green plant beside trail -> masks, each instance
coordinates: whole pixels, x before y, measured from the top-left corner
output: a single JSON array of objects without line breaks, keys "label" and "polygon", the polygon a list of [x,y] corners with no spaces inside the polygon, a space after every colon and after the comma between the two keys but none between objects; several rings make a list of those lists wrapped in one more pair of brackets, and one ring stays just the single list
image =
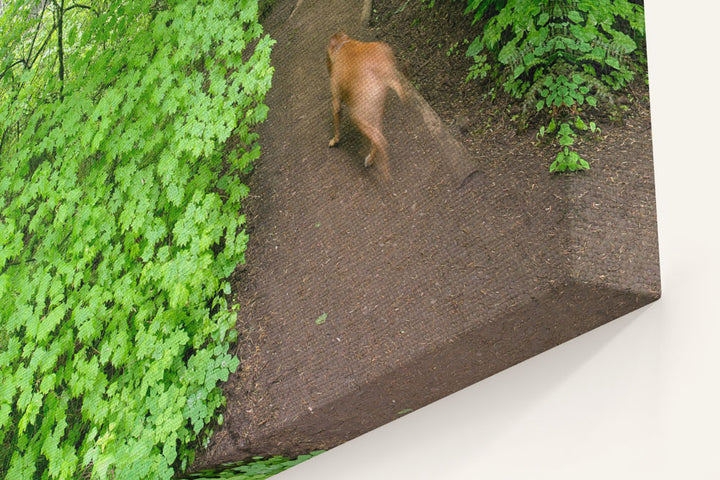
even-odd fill
[{"label": "green plant beside trail", "polygon": [[237,178],[260,154],[253,126],[266,118],[267,108],[263,103],[273,73],[268,60],[272,43],[257,22],[257,0],[207,1],[106,0],[101,2],[31,1],[3,2],[0,13],[0,219],[0,479],[169,479],[193,460],[193,447],[207,437],[209,425],[224,400],[219,385],[239,363],[229,350],[235,338],[235,312],[227,306],[230,273],[242,262],[247,239],[239,211],[248,190]]},{"label": "green plant beside trail", "polygon": [[614,95],[631,81],[637,73],[644,71],[644,51],[637,46],[645,34],[643,5],[624,0],[468,0],[466,12],[474,15],[474,21],[483,24],[483,33],[472,41],[465,54],[474,60],[467,80],[489,77],[514,98],[522,102],[522,118],[525,123],[532,117],[540,118],[539,139],[549,135],[561,147],[550,167],[551,172],[573,171],[589,168],[589,164],[573,148],[579,132],[598,132],[596,124],[590,120],[594,108],[614,109]]},{"label": "green plant beside trail", "polygon": [[274,456],[269,458],[259,457],[254,457],[249,461],[233,465],[226,465],[214,471],[204,471],[188,475],[188,478],[195,480],[207,480],[221,478],[227,480],[264,480],[275,475],[324,452],[323,450],[311,452],[305,455],[301,455],[294,459],[290,459],[282,456]]}]

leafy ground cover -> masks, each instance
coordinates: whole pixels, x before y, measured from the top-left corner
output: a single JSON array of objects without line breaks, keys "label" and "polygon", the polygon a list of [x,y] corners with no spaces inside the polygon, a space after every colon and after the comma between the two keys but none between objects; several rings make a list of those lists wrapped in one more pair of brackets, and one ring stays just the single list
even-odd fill
[{"label": "leafy ground cover", "polygon": [[[590,168],[590,162],[580,154],[580,144],[603,137],[600,123],[608,118],[617,123],[628,115],[630,101],[640,99],[647,87],[644,12],[642,1],[632,0],[591,2],[583,0],[458,0],[448,3],[425,0],[416,6],[405,2],[377,5],[378,26],[397,23],[396,19],[421,10],[431,13],[416,15],[412,21],[422,40],[415,39],[410,45],[410,52],[428,51],[428,47],[443,51],[453,65],[445,72],[441,91],[462,76],[466,82],[457,87],[459,96],[487,96],[492,103],[507,105],[514,128],[522,130],[532,128],[537,139],[554,149],[549,162],[551,172],[575,171]],[[463,13],[465,17],[443,35],[435,35],[426,16],[447,14],[450,9]],[[431,59],[426,56],[420,67],[433,66]],[[414,77],[428,77],[424,72],[414,71]],[[401,36],[395,33],[388,36],[393,40]]]},{"label": "leafy ground cover", "polygon": [[195,480],[223,479],[230,480],[263,480],[312,458],[324,452],[322,451],[314,451],[305,455],[301,455],[294,459],[290,459],[282,456],[274,456],[269,458],[259,457],[255,457],[248,461],[233,465],[227,465],[215,470],[200,471],[186,477]]},{"label": "leafy ground cover", "polygon": [[599,133],[590,110],[600,107],[607,111],[615,109],[616,92],[624,88],[640,73],[644,72],[645,54],[638,44],[645,41],[644,6],[625,0],[612,1],[558,0],[469,0],[465,13],[473,14],[473,22],[482,25],[482,31],[468,46],[466,56],[474,58],[467,80],[490,77],[515,99],[522,102],[521,121],[526,122],[532,117],[540,118],[539,138],[547,135],[559,145],[560,149],[550,167],[551,172],[573,171],[589,168],[589,164],[572,147],[578,134],[584,132]]},{"label": "leafy ground cover", "polygon": [[228,351],[235,338],[235,312],[225,300],[231,289],[227,276],[242,262],[247,239],[240,209],[249,189],[238,180],[260,154],[253,126],[265,119],[268,109],[262,104],[272,76],[269,58],[272,41],[257,22],[257,1],[108,1],[82,5],[61,0],[48,2],[3,2],[0,14],[0,244],[0,476],[8,479],[59,478],[169,479],[193,460],[193,446],[202,440],[224,399],[218,385],[239,363]]}]

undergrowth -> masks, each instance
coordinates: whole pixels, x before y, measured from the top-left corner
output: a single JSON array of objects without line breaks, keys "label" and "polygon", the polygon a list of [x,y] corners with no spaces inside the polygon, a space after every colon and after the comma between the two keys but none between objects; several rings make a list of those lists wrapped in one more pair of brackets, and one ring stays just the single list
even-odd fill
[{"label": "undergrowth", "polygon": [[28,2],[3,2],[0,12],[0,287],[0,476],[9,479],[169,479],[193,460],[192,445],[208,435],[207,426],[224,400],[219,385],[239,363],[230,352],[236,316],[226,299],[231,292],[228,276],[242,260],[247,240],[239,210],[249,190],[237,178],[260,154],[253,126],[267,117],[263,101],[273,73],[268,61],[272,41],[257,23],[257,0],[230,1],[112,0],[82,4],[62,1]]},{"label": "undergrowth", "polygon": [[587,169],[590,165],[573,148],[579,133],[598,133],[598,128],[592,118],[597,109],[615,109],[614,95],[645,69],[644,50],[637,47],[645,36],[644,11],[641,4],[623,0],[467,0],[466,14],[472,14],[484,30],[468,46],[466,54],[475,60],[466,80],[489,78],[522,104],[521,122],[527,123],[533,118],[540,123],[537,138],[550,137],[560,148],[549,170],[557,172]]}]

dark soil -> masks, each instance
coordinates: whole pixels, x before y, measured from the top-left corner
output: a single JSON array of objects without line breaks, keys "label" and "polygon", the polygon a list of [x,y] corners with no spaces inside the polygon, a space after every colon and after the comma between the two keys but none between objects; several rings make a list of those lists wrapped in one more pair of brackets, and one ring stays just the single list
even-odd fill
[{"label": "dark soil", "polygon": [[[225,384],[226,403],[225,422],[196,463],[198,469],[255,455],[294,454],[332,447],[512,365],[656,299],[660,292],[649,111],[646,88],[639,84],[623,123],[600,122],[601,138],[579,143],[579,153],[591,163],[591,170],[573,175],[552,175],[547,172],[555,150],[537,142],[533,129],[520,132],[512,121],[514,107],[503,94],[476,83],[464,83],[468,67],[464,42],[478,31],[462,13],[462,2],[439,2],[430,10],[421,2],[390,0],[376,3],[369,29],[359,23],[362,0],[306,0],[298,5],[295,0],[277,0],[265,27],[278,42],[273,53],[275,72],[268,120],[259,130],[264,154],[249,182],[247,264],[237,269],[232,282],[240,312],[238,317],[240,370]],[[383,183],[374,169],[361,166],[368,144],[345,119],[339,148],[326,148],[332,133],[329,87],[324,58],[327,38],[341,28],[360,40],[382,40],[392,45],[410,80],[440,118],[439,123],[419,98],[403,105],[392,95],[387,105],[384,131],[390,145],[392,182]]]}]

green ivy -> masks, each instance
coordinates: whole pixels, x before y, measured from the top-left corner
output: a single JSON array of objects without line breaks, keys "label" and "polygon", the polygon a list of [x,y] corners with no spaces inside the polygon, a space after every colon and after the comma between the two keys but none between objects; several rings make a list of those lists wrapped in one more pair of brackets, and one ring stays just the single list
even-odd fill
[{"label": "green ivy", "polygon": [[[625,0],[468,0],[467,13],[474,13],[474,22],[484,22],[483,34],[473,40],[465,53],[475,61],[467,77],[467,81],[492,75],[512,97],[522,101],[524,118],[539,114],[545,119],[537,137],[553,132],[561,149],[549,170],[556,172],[589,168],[589,164],[571,149],[579,132],[596,130],[587,119],[590,110],[599,108],[599,104],[613,105],[613,93],[626,86],[641,68],[643,52],[637,46],[645,34],[643,6]],[[550,128],[554,124],[559,124],[560,128]]]},{"label": "green ivy", "polygon": [[0,7],[0,275],[0,476],[9,479],[168,479],[193,460],[192,445],[209,434],[207,427],[224,401],[219,385],[239,364],[229,350],[236,338],[234,309],[226,303],[231,290],[228,277],[243,257],[247,241],[240,207],[249,190],[237,178],[261,153],[252,127],[266,118],[265,98],[273,71],[268,61],[272,42],[257,22],[257,1],[165,0],[107,0],[82,4],[62,1],[32,2],[17,0]]}]

